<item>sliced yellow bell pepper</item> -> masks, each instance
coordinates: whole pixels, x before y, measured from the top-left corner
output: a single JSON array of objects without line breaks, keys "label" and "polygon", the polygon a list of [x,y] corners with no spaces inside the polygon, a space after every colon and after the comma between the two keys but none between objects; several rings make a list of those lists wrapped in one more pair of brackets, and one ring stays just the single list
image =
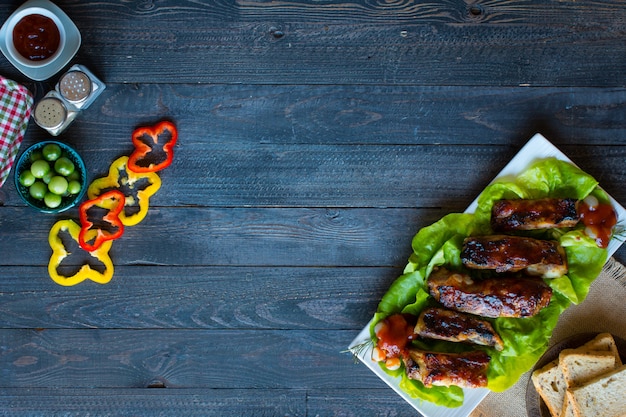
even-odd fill
[{"label": "sliced yellow bell pepper", "polygon": [[124,226],[132,226],[137,224],[144,219],[148,211],[149,205],[149,198],[161,187],[161,181],[159,175],[153,172],[143,173],[137,173],[127,168],[129,156],[122,156],[113,162],[110,167],[108,176],[96,179],[92,182],[88,188],[87,193],[89,199],[93,199],[105,192],[111,190],[116,189],[125,194],[125,204],[124,208],[119,215],[120,220]]},{"label": "sliced yellow bell pepper", "polygon": [[108,252],[109,252],[113,241],[106,241],[96,250],[90,252],[84,251],[104,265],[104,270],[101,272],[92,268],[89,264],[83,264],[78,271],[78,272],[71,276],[65,276],[60,274],[58,270],[62,262],[70,253],[65,246],[61,237],[64,232],[68,234],[76,242],[79,249],[78,238],[81,228],[79,224],[72,220],[59,220],[52,227],[49,234],[49,244],[53,251],[48,266],[48,271],[50,276],[57,284],[65,286],[72,286],[88,279],[100,284],[105,284],[109,282],[113,276],[114,270],[113,264]]}]

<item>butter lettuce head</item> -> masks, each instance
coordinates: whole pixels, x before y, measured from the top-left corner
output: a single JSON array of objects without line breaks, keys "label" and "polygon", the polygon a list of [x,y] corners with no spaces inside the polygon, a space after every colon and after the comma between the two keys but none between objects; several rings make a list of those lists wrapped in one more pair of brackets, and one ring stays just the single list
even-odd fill
[{"label": "butter lettuce head", "polygon": [[[486,187],[478,199],[478,206],[474,214],[456,213],[447,215],[437,222],[420,230],[412,240],[413,252],[403,273],[392,285],[380,301],[371,329],[373,340],[375,324],[389,315],[400,313],[418,314],[425,307],[434,304],[434,300],[429,296],[426,281],[435,266],[446,265],[449,269],[462,270],[460,254],[464,238],[474,234],[491,234],[490,222],[491,208],[496,200],[507,198],[531,199],[549,197],[583,199],[592,193],[602,201],[607,199],[595,179],[573,165],[550,157],[535,163],[517,176],[497,181]],[[534,232],[533,237],[558,240],[567,254],[569,273],[558,279],[546,280],[553,290],[553,295],[549,306],[532,318],[499,318],[490,320],[503,340],[505,348],[501,353],[491,348],[483,348],[491,357],[488,373],[488,388],[494,391],[503,391],[514,385],[523,373],[529,370],[545,351],[560,314],[573,303],[577,304],[584,300],[594,279],[598,276],[607,258],[607,251],[596,246],[595,242],[578,229],[568,230],[550,230]],[[411,396],[446,407],[457,407],[463,404],[463,391],[456,387],[437,387],[427,388],[419,381],[410,380],[402,369],[393,373],[401,378],[400,387]],[[451,343],[417,341],[419,348],[453,352],[480,348]]]}]

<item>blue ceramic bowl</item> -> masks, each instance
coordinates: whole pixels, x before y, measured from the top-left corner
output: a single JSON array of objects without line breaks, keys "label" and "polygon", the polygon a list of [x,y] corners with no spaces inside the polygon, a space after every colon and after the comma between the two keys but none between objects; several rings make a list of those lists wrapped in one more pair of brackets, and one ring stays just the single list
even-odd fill
[{"label": "blue ceramic bowl", "polygon": [[[19,195],[26,204],[42,212],[49,213],[60,213],[74,206],[82,200],[87,190],[88,183],[87,176],[87,171],[83,159],[73,148],[66,144],[58,141],[46,140],[35,144],[26,149],[20,156],[15,166],[14,174],[15,186]],[[78,174],[78,180],[81,186],[80,192],[76,194],[63,196],[61,203],[58,207],[52,208],[48,207],[43,200],[39,200],[34,198],[30,195],[29,188],[21,184],[19,179],[23,171],[30,169],[32,162],[31,157],[33,153],[40,152],[47,144],[56,144],[62,149],[62,155],[70,159],[74,164],[75,170]]]}]

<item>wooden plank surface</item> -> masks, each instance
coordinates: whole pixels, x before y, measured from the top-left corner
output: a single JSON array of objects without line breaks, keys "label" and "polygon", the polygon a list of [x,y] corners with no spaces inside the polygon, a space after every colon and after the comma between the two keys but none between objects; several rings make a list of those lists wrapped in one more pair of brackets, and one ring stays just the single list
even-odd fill
[{"label": "wooden plank surface", "polygon": [[[38,389],[11,389],[0,391],[0,405],[4,416],[37,416],[88,415],[147,415],[155,417],[169,417],[175,415],[195,417],[233,415],[266,415],[299,416],[306,415],[306,392],[302,390],[258,389],[250,390],[196,389],[162,389],[152,388],[140,389],[136,388],[114,389]],[[57,413],[53,410],[65,410]]]},{"label": "wooden plank surface", "polygon": [[[625,140],[618,134],[626,125],[624,113],[625,88],[553,88],[374,86],[280,86],[189,84],[109,84],[97,101],[79,117],[61,137],[87,151],[93,142],[99,148],[91,150],[107,157],[133,149],[127,140],[135,127],[162,117],[175,119],[181,132],[180,152],[191,146],[232,146],[247,147],[251,151],[269,145],[373,145],[499,145],[517,149],[535,133],[541,132],[557,145],[621,145]],[[54,83],[30,85],[38,96],[43,95]],[[44,138],[46,133],[34,125],[29,128],[29,138]]]},{"label": "wooden plank surface", "polygon": [[[59,138],[75,146],[86,160],[91,180],[106,175],[110,162],[133,151],[129,136],[135,127],[167,118],[176,122],[180,134],[173,165],[160,174],[164,185],[151,199],[148,217],[111,246],[115,275],[108,285],[86,282],[73,287],[59,287],[48,277],[48,231],[57,219],[77,218],[76,208],[57,216],[36,213],[20,200],[10,179],[0,190],[0,415],[13,416],[406,416],[419,414],[363,366],[355,363],[344,349],[370,319],[382,295],[405,266],[415,231],[448,213],[462,211],[535,132],[544,134],[619,201],[626,204],[626,43],[626,10],[622,0],[586,1],[371,2],[248,1],[61,1],[54,2],[74,20],[82,35],[81,49],[72,62],[85,64],[107,84],[106,90]],[[33,83],[0,58],[0,74],[26,84],[38,100],[55,84],[57,78]],[[49,136],[31,122],[23,147]],[[22,3],[14,1],[0,4],[0,21]],[[626,261],[625,247],[616,253],[617,260]]]},{"label": "wooden plank surface", "polygon": [[275,267],[271,268],[226,266],[222,267],[118,266],[112,282],[104,286],[88,281],[76,287],[60,287],[49,278],[45,267],[5,266],[2,270],[2,303],[0,307],[0,328],[35,329],[180,329],[299,330],[343,330],[363,327],[375,309],[381,295],[401,272],[400,268],[345,267],[341,268]]},{"label": "wooden plank surface", "polygon": [[[158,205],[231,206],[370,207],[427,207],[447,205],[454,198],[452,210],[462,210],[535,132],[542,132],[584,169],[599,179],[611,194],[620,197],[619,177],[625,139],[616,133],[626,128],[626,114],[623,110],[626,89],[505,89],[446,88],[442,90],[404,87],[377,89],[344,88],[333,94],[332,89],[316,87],[296,88],[261,87],[257,97],[250,96],[254,86],[220,87],[150,86],[137,93],[133,87],[113,85],[107,89],[98,104],[88,109],[62,138],[76,147],[86,159],[91,179],[106,175],[110,161],[131,152],[130,134],[139,123],[153,123],[161,117],[171,117],[179,126],[181,139],[173,166],[163,174],[164,185],[155,198]],[[21,204],[7,183],[4,204]],[[45,138],[43,131],[34,125],[29,128],[30,141]]]},{"label": "wooden plank surface", "polygon": [[69,388],[84,387],[147,387],[160,380],[165,387],[230,389],[277,388],[297,389],[308,388],[365,388],[377,384],[364,366],[355,364],[346,349],[355,334],[352,330],[266,330],[244,329],[214,330],[175,328],[171,330],[165,329],[7,329],[0,332],[0,344],[11,347],[3,353],[5,377],[3,382],[4,386],[24,388],[41,387]]},{"label": "wooden plank surface", "polygon": [[[111,82],[144,83],[148,80],[161,83],[182,82],[240,83],[248,80],[263,84],[407,84],[433,85],[492,85],[496,85],[579,86],[623,86],[626,63],[623,53],[623,37],[626,12],[620,0],[604,1],[600,3],[504,0],[477,3],[444,1],[426,3],[332,2],[277,1],[202,2],[169,0],[157,2],[63,2],[59,3],[76,22],[84,40],[79,56],[81,61],[98,65]],[[4,5],[5,14],[12,9]]]},{"label": "wooden plank surface", "polygon": [[[110,415],[112,409],[123,410],[128,415],[149,415],[153,417],[169,417],[173,415],[220,417],[226,415],[262,415],[299,416],[308,415],[357,417],[366,415],[389,416],[415,415],[414,410],[391,390],[386,388],[318,390],[244,389],[230,390],[216,389],[155,389],[149,388],[101,389],[38,389],[8,389],[0,392],[0,406],[7,417],[19,416],[38,417],[44,414],[48,416],[75,415]],[[59,409],[67,410],[67,413],[53,413]]]}]

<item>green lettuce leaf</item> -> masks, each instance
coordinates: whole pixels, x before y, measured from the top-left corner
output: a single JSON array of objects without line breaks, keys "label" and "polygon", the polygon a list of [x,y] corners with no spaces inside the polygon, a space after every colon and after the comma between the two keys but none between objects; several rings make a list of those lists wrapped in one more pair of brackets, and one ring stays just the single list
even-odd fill
[{"label": "green lettuce leaf", "polygon": [[[473,234],[486,234],[491,232],[490,224],[491,208],[495,201],[504,198],[535,198],[554,197],[583,199],[591,193],[603,202],[609,201],[607,195],[599,189],[596,180],[573,165],[550,157],[535,163],[516,177],[503,179],[489,185],[478,197],[478,206],[473,214],[451,213],[429,226],[422,228],[414,237],[412,243],[413,253],[410,257],[403,273],[391,286],[380,302],[371,327],[372,336],[375,340],[374,325],[389,315],[399,313],[410,313],[416,315],[425,307],[434,303],[428,293],[426,280],[435,266],[445,265],[454,270],[462,270],[460,255],[463,239]],[[554,328],[561,313],[573,303],[577,304],[584,300],[594,279],[598,276],[607,258],[607,251],[596,246],[595,242],[578,229],[568,231],[552,230],[536,232],[534,237],[559,240],[567,255],[569,270],[567,276],[546,281],[554,291],[550,304],[537,315],[529,318],[499,318],[491,321],[504,342],[505,348],[501,353],[491,348],[484,348],[491,358],[488,374],[488,388],[494,391],[503,391],[515,384],[521,375],[532,367],[545,351]],[[394,373],[401,378],[400,387],[411,396],[446,407],[457,407],[463,403],[463,392],[457,387],[437,387],[427,388],[419,381],[409,380],[402,368]],[[451,352],[466,349],[458,344],[416,341],[418,347]]]},{"label": "green lettuce leaf", "polygon": [[[445,244],[450,240],[456,238],[462,238],[470,234],[474,226],[474,216],[471,214],[465,214],[453,213],[445,216],[435,223],[428,227],[421,229],[414,237],[412,243],[413,253],[410,257],[404,272],[411,272],[422,269],[426,277],[435,264],[432,261],[444,263],[446,254],[440,252],[437,258],[435,255],[442,250]],[[460,257],[457,263],[460,264]]]},{"label": "green lettuce leaf", "polygon": [[594,178],[577,167],[567,162],[558,160],[554,158],[549,158],[537,162],[517,177],[515,182],[525,189],[529,198],[541,198],[545,197],[570,198],[583,199],[591,193],[597,187],[598,183]]},{"label": "green lettuce leaf", "polygon": [[464,395],[462,389],[456,386],[427,388],[420,382],[409,379],[404,373],[398,386],[412,397],[431,402],[437,404],[445,402],[449,408],[458,407],[463,404]]}]

